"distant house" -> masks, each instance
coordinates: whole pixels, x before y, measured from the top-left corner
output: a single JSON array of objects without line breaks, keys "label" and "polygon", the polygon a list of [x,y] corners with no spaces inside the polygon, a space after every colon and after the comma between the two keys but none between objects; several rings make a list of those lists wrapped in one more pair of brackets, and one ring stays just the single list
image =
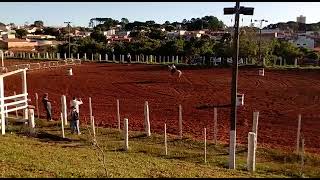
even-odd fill
[{"label": "distant house", "polygon": [[56,39],[56,37],[55,36],[47,35],[37,35],[27,34],[26,38],[27,37],[29,39]]},{"label": "distant house", "polygon": [[129,36],[131,31],[119,31],[117,34],[117,35],[122,36]]},{"label": "distant house", "polygon": [[112,35],[110,36],[105,37],[107,38],[108,43],[119,42],[131,42],[132,40],[132,38],[127,36]]},{"label": "distant house", "polygon": [[111,36],[116,34],[116,33],[115,29],[111,29],[107,31],[103,31],[103,34],[106,36]]},{"label": "distant house", "polygon": [[35,41],[29,41],[25,39],[19,39],[16,38],[12,39],[4,39],[0,40],[0,47],[4,49],[16,48],[20,47],[18,48],[25,47],[34,47],[38,45],[39,44]]}]

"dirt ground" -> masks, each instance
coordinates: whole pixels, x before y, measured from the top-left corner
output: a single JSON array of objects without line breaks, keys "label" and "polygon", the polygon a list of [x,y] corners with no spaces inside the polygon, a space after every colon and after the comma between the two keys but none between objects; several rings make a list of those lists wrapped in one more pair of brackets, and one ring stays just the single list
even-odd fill
[{"label": "dirt ground", "polygon": [[[183,133],[198,138],[203,138],[203,128],[207,128],[208,139],[213,140],[213,106],[218,106],[218,139],[223,142],[229,142],[230,96],[231,68],[200,69],[182,68],[183,75],[179,81],[171,77],[166,66],[133,64],[133,65],[85,63],[79,66],[73,66],[73,76],[67,76],[67,66],[54,69],[28,72],[27,76],[29,97],[33,99],[31,104],[35,105],[35,93],[39,94],[39,100],[41,116],[45,117],[43,106],[41,102],[42,95],[47,92],[52,101],[54,118],[56,120],[60,119],[61,104],[60,99],[63,94],[67,95],[67,102],[69,107],[69,102],[73,96],[81,97],[84,103],[80,108],[81,123],[89,122],[89,112],[88,97],[92,97],[93,115],[98,126],[111,127],[116,128],[118,123],[116,117],[116,99],[120,99],[120,107],[121,121],[124,117],[129,119],[129,130],[143,130],[144,115],[144,102],[148,101],[150,114],[151,132],[164,133],[164,123],[167,123],[167,133],[178,134],[178,107],[181,103],[183,110]],[[302,133],[305,138],[305,146],[308,152],[320,153],[320,106],[320,71],[312,70],[265,70],[265,77],[258,76],[258,70],[253,68],[239,68],[238,93],[245,93],[244,106],[238,107],[237,132],[237,142],[247,144],[248,133],[252,128],[253,111],[260,111],[258,137],[259,146],[289,150],[294,150],[295,146],[298,121],[298,114],[302,113]],[[5,90],[6,97],[14,91],[21,92],[21,83],[20,76],[5,77]]]}]

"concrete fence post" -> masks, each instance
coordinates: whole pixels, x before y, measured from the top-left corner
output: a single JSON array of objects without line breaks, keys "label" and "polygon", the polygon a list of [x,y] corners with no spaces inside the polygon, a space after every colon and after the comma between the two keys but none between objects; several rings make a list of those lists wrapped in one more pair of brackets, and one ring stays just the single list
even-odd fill
[{"label": "concrete fence post", "polygon": [[113,61],[115,61],[115,55],[113,53]]},{"label": "concrete fence post", "polygon": [[218,130],[217,123],[217,108],[214,108],[214,144],[217,144],[217,134]]},{"label": "concrete fence post", "polygon": [[63,94],[61,98],[62,110],[61,111],[63,115],[64,125],[67,125],[67,109],[66,96],[64,95]]},{"label": "concrete fence post", "polygon": [[229,157],[229,169],[236,169],[235,159],[236,145],[236,131],[234,130],[230,130],[230,137],[229,150],[230,150]]},{"label": "concrete fence post", "polygon": [[77,53],[77,54],[77,58],[79,61],[80,57],[79,53]]},{"label": "concrete fence post", "polygon": [[65,52],[64,55],[64,59],[67,59],[67,56]]},{"label": "concrete fence post", "polygon": [[182,133],[182,107],[180,103],[179,105],[179,136],[181,140],[183,136]]},{"label": "concrete fence post", "polygon": [[296,151],[298,154],[300,150],[299,146],[300,148],[300,138],[301,124],[301,114],[299,114],[298,117],[298,122],[297,137]]},{"label": "concrete fence post", "polygon": [[102,58],[100,53],[99,56],[99,61],[101,61],[101,57]]},{"label": "concrete fence post", "polygon": [[86,62],[87,58],[86,53],[84,53],[84,59]]},{"label": "concrete fence post", "polygon": [[108,54],[105,54],[105,60],[108,61]]},{"label": "concrete fence post", "polygon": [[29,114],[28,112],[29,116],[29,128],[31,128],[30,130],[33,134],[35,126],[34,113],[34,109],[29,109]]},{"label": "concrete fence post", "polygon": [[248,135],[248,148],[247,161],[247,165],[248,171],[253,172],[255,171],[255,164],[256,148],[256,143],[255,138],[256,140],[256,134],[253,132],[249,132]]},{"label": "concrete fence post", "polygon": [[65,138],[64,127],[63,113],[61,111],[61,123],[62,133],[62,137]]},{"label": "concrete fence post", "polygon": [[257,133],[258,129],[258,125],[259,113],[257,110],[257,112],[253,112],[253,123],[252,132],[255,133],[255,138],[256,136],[255,142],[257,145],[257,135],[258,131]]},{"label": "concrete fence post", "polygon": [[144,121],[146,135],[149,137],[150,136],[151,136],[150,126],[149,115],[149,110],[148,101],[145,101],[145,108],[144,112],[145,118],[145,123]]},{"label": "concrete fence post", "polygon": [[124,144],[125,146],[124,148],[127,152],[129,150],[128,137],[128,119],[126,118],[124,118],[124,142],[125,140]]},{"label": "concrete fence post", "polygon": [[93,133],[93,138],[96,139],[96,134],[95,127],[95,123],[94,116],[92,116],[91,125]]},{"label": "concrete fence post", "polygon": [[94,61],[94,54],[92,52],[91,61]]}]

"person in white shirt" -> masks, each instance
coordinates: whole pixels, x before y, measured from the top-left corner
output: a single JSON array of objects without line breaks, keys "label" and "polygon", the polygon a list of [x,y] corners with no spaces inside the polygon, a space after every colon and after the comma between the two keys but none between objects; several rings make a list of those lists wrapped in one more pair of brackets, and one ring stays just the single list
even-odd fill
[{"label": "person in white shirt", "polygon": [[72,101],[70,101],[70,105],[72,108],[72,106],[76,108],[77,113],[79,114],[79,105],[83,104],[82,99],[81,101],[81,97],[78,101],[76,97],[75,98],[74,96]]}]

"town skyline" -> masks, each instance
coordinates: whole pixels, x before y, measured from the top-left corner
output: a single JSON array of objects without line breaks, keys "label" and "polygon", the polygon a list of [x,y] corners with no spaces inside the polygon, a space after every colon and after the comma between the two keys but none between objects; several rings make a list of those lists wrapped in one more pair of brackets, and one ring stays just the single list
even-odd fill
[{"label": "town skyline", "polygon": [[[88,27],[91,18],[102,17],[109,17],[118,20],[122,18],[127,18],[130,22],[137,21],[145,21],[152,20],[162,25],[165,21],[174,22],[180,22],[184,19],[199,18],[206,16],[214,16],[229,26],[234,25],[233,16],[227,15],[223,15],[223,7],[234,7],[234,2],[214,2],[210,3],[204,2],[199,3],[189,2],[180,3],[162,2],[105,2],[94,3],[84,2],[44,2],[40,3],[30,2],[26,3],[20,2],[1,2],[2,9],[0,22],[7,24],[14,23],[17,25],[31,24],[37,20],[42,20],[46,26],[51,26],[60,27],[65,26],[64,21],[71,21],[73,26],[77,26]],[[306,16],[306,23],[315,23],[320,22],[320,17],[316,15],[317,11],[320,6],[320,2],[310,2],[306,3],[298,2],[293,3],[283,2],[241,2],[241,5],[255,8],[253,16],[242,16],[243,21],[239,21],[241,26],[249,26],[251,21],[257,19],[267,19],[269,22],[263,25],[274,24],[281,22],[296,21],[296,17],[301,15]],[[272,12],[280,12],[281,9],[281,14],[277,13],[269,13]],[[254,26],[259,26],[256,22]],[[83,13],[89,10],[89,12]]]}]

